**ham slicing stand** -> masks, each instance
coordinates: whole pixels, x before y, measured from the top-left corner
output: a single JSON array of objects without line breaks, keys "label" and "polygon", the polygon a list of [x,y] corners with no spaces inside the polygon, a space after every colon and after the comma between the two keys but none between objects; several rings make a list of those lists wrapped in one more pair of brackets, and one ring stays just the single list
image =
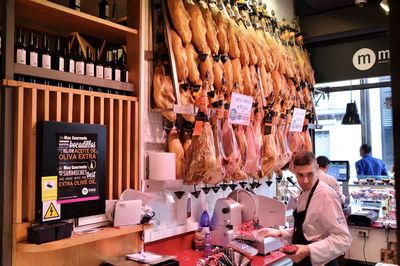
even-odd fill
[{"label": "ham slicing stand", "polygon": [[[240,229],[242,224],[251,221],[258,221],[260,228],[271,227],[275,228],[285,225],[285,219],[286,207],[283,202],[267,197],[259,195],[255,195],[244,189],[238,189],[233,191],[225,198],[221,198],[217,200],[215,206],[211,221],[211,238],[212,244],[220,246],[227,246],[229,242],[235,239],[235,232]],[[256,241],[243,238],[245,243],[258,249],[258,253],[264,255],[270,252],[279,249],[284,244],[276,238],[268,237],[261,241]]]}]

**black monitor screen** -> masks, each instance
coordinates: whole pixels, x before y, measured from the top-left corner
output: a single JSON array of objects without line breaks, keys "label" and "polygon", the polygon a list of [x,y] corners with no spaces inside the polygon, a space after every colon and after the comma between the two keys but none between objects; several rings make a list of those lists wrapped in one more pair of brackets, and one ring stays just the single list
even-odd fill
[{"label": "black monitor screen", "polygon": [[350,176],[349,169],[349,161],[330,161],[330,165],[329,167],[328,174],[334,177],[335,177],[336,180],[342,182],[346,182],[348,181]]}]

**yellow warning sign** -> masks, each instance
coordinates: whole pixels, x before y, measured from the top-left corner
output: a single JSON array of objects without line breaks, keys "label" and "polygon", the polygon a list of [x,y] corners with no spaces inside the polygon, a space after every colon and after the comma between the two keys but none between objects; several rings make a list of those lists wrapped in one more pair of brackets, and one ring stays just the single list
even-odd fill
[{"label": "yellow warning sign", "polygon": [[42,201],[52,201],[57,200],[57,176],[43,176],[42,179]]},{"label": "yellow warning sign", "polygon": [[53,203],[54,202],[51,202],[44,216],[44,219],[42,220],[47,220],[52,219],[59,218],[60,215],[59,214]]}]

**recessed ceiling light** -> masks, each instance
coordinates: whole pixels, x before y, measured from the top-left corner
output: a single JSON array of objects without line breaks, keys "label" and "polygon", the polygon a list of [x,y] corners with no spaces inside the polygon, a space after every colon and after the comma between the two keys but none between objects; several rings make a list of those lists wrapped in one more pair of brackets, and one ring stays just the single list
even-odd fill
[{"label": "recessed ceiling light", "polygon": [[386,13],[389,13],[390,9],[389,7],[388,0],[382,0],[380,4],[380,5],[384,10]]}]

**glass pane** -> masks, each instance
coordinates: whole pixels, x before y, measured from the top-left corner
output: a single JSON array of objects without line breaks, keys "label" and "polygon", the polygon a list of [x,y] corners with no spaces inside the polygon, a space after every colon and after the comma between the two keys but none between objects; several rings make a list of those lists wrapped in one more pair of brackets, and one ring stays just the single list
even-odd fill
[{"label": "glass pane", "polygon": [[[350,163],[350,173],[351,177],[356,176],[355,163],[359,158],[359,148],[361,145],[362,136],[361,125],[341,125],[342,118],[345,113],[347,102],[355,101],[360,114],[360,91],[344,91],[330,93],[324,97],[321,97],[317,104],[316,109],[318,117],[319,123],[323,125],[322,129],[316,131],[316,143],[315,148],[316,152],[316,156],[325,155],[331,160],[348,160]],[[352,82],[353,85],[356,84]]]},{"label": "glass pane", "polygon": [[[360,159],[359,150],[363,139],[366,139],[368,143],[372,148],[372,156],[384,160],[390,176],[392,173],[392,168],[394,160],[393,149],[393,131],[391,97],[391,88],[376,88],[362,91],[345,91],[329,93],[321,96],[317,96],[316,107],[319,122],[324,128],[315,131],[316,156],[325,155],[331,160],[348,160],[350,163],[350,173],[351,177],[350,181],[356,180],[355,162]],[[341,125],[342,118],[345,113],[347,103],[355,101],[360,115],[364,118],[364,124],[360,125]],[[331,83],[319,84],[315,88],[359,85],[361,80],[354,80]],[[390,77],[382,77],[363,80],[362,83],[376,83],[386,81],[390,81]],[[360,108],[362,103],[363,109]]]}]

